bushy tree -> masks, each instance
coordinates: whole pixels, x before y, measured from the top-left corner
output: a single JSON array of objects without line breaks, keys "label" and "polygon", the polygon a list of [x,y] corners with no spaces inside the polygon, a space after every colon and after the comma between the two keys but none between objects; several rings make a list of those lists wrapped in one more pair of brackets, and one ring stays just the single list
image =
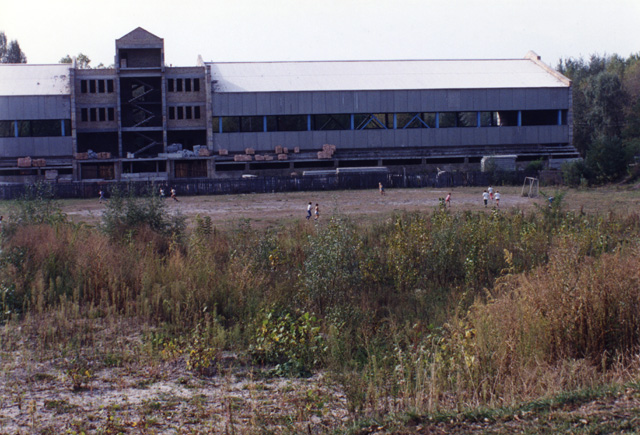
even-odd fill
[{"label": "bushy tree", "polygon": [[17,40],[13,40],[9,42],[4,32],[0,30],[0,63],[27,63],[27,59],[25,54],[22,51]]}]

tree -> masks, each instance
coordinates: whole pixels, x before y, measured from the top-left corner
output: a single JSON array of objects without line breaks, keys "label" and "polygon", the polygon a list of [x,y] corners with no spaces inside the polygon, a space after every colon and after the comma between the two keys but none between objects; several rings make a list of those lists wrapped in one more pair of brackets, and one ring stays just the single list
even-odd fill
[{"label": "tree", "polygon": [[22,51],[17,41],[15,40],[10,42],[6,55],[4,63],[27,63],[27,59],[25,55]]},{"label": "tree", "polygon": [[[76,62],[77,68],[84,69],[91,69],[90,65],[91,59],[86,55],[82,53],[79,53],[76,58]],[[59,60],[59,63],[65,64],[69,64],[73,63],[73,58],[68,54]]]},{"label": "tree", "polygon": [[20,48],[19,43],[15,40],[10,41],[7,46],[7,38],[3,30],[0,34],[0,63],[27,63],[27,59],[25,55]]}]

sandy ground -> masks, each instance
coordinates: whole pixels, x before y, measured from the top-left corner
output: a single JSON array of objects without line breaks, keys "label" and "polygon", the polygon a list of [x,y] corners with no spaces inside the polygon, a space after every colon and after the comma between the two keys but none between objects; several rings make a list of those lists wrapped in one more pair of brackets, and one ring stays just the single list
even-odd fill
[{"label": "sandy ground", "polygon": [[[179,202],[167,199],[167,205],[170,211],[178,211],[190,219],[198,215],[211,217],[215,226],[247,219],[257,226],[289,223],[305,217],[308,202],[320,205],[321,221],[337,214],[346,215],[358,219],[377,220],[393,213],[412,212],[429,212],[438,207],[439,199],[452,192],[451,211],[485,210],[482,199],[482,188],[453,188],[449,190],[425,189],[388,189],[383,197],[377,190],[327,191],[205,196],[179,197]],[[607,204],[620,211],[640,206],[640,191],[598,189],[593,191],[568,191],[564,201],[569,209],[582,209],[586,212],[602,212]],[[63,210],[74,221],[98,222],[106,206],[95,200],[64,201]],[[547,200],[541,195],[536,198],[521,197],[521,187],[497,187],[501,192],[500,209],[506,210],[515,208],[527,211],[539,206],[546,206]],[[486,209],[497,207],[496,201],[491,201]],[[558,193],[551,190],[545,193],[552,195]]]}]

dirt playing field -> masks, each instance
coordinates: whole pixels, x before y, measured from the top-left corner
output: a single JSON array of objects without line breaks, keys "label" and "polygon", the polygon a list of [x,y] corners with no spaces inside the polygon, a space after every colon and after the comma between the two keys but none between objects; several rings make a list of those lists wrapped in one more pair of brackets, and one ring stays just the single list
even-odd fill
[{"label": "dirt playing field", "polygon": [[[438,189],[388,189],[383,197],[377,190],[326,191],[180,197],[178,203],[167,197],[168,210],[177,211],[191,219],[197,215],[211,217],[215,225],[225,225],[247,218],[254,226],[265,226],[288,223],[305,217],[308,202],[319,203],[321,222],[337,214],[370,221],[384,218],[395,212],[429,212],[438,207],[439,199],[451,192],[451,211],[484,210],[482,197],[483,187],[461,187],[446,190]],[[640,210],[640,189],[614,187],[584,190],[571,189],[559,191],[553,188],[542,189],[541,195],[533,199],[521,196],[522,187],[502,186],[495,189],[501,192],[500,209],[506,210],[515,208],[526,211],[534,209],[538,206],[548,206],[547,197],[564,193],[563,204],[567,210],[582,211],[586,213],[631,212]],[[96,200],[73,200],[63,201],[63,210],[72,221],[99,222],[105,206]],[[489,201],[488,211],[497,206],[496,201]]]}]

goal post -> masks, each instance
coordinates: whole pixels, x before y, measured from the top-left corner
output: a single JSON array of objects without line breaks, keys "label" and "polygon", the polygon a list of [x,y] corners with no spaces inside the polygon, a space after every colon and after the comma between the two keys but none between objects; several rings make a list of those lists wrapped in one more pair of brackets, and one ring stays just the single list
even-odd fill
[{"label": "goal post", "polygon": [[538,178],[532,177],[526,177],[524,181],[522,189],[521,196],[529,197],[530,198],[537,197],[539,192],[539,182]]}]

